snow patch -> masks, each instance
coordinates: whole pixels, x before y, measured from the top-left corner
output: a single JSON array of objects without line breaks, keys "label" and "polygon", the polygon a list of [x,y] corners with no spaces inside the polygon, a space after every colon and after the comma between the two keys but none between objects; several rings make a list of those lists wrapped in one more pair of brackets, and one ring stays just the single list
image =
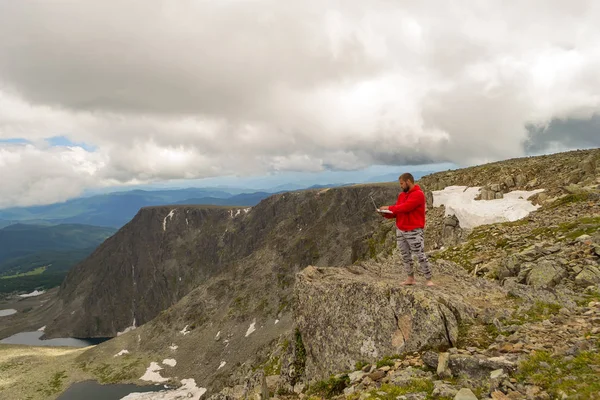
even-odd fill
[{"label": "snow patch", "polygon": [[166,217],[164,218],[163,223],[163,231],[166,231],[167,219],[171,220],[174,215],[175,209],[172,209]]},{"label": "snow patch", "polygon": [[136,321],[135,316],[133,319],[132,326],[125,328],[125,330],[121,332],[117,332],[117,336],[119,336],[129,332],[136,329]]},{"label": "snow patch", "polygon": [[124,349],[125,350],[122,350],[118,353],[113,356],[116,357],[126,354],[129,354],[129,351]]},{"label": "snow patch", "polygon": [[173,400],[185,398],[185,399],[198,400],[206,393],[207,388],[197,387],[194,379],[181,379],[182,386],[177,389],[157,392],[137,393],[132,393],[122,398],[121,400]]},{"label": "snow patch", "polygon": [[278,324],[279,323],[279,319],[276,319],[274,324]]},{"label": "snow patch", "polygon": [[159,366],[157,362],[151,362],[150,366],[147,368],[146,372],[140,379],[142,380],[160,383],[163,382],[168,381],[168,378],[163,378],[158,371],[162,370],[163,368]]},{"label": "snow patch", "polygon": [[189,325],[186,325],[180,333],[183,333],[181,334],[186,335],[190,333],[192,331],[187,330]]},{"label": "snow patch", "polygon": [[0,310],[0,317],[12,315],[18,312],[14,309],[2,309],[4,310]]},{"label": "snow patch", "polygon": [[243,209],[244,213],[248,213],[251,209],[252,208],[247,208]]},{"label": "snow patch", "polygon": [[164,364],[173,367],[175,367],[177,363],[175,359],[165,359],[161,362]]},{"label": "snow patch", "polygon": [[38,331],[43,331],[41,332],[45,331],[46,326],[44,326],[40,328],[39,327]]},{"label": "snow patch", "polygon": [[220,338],[221,331],[220,331],[216,334],[215,339],[217,342]]},{"label": "snow patch", "polygon": [[433,207],[445,206],[446,215],[455,215],[458,219],[461,227],[467,229],[472,229],[478,226],[483,225],[502,222],[515,221],[526,217],[531,212],[537,210],[540,206],[533,205],[528,199],[532,196],[545,190],[539,189],[531,191],[514,191],[504,194],[504,199],[486,200],[474,200],[480,191],[481,187],[453,186],[449,186],[443,190],[437,191],[433,191],[434,200]]},{"label": "snow patch", "polygon": [[43,291],[34,290],[34,291],[28,294],[25,294],[19,295],[19,297],[24,298],[34,297],[37,296],[41,295],[45,293],[45,291],[41,290]]},{"label": "snow patch", "polygon": [[178,346],[173,343],[170,347],[169,345],[169,349],[173,350],[173,351],[178,349]]},{"label": "snow patch", "polygon": [[222,361],[217,369],[218,370],[222,368],[226,365],[226,361]]},{"label": "snow patch", "polygon": [[245,337],[247,337],[254,332],[255,332],[256,328],[255,327],[256,321],[254,320],[250,325],[245,335]]}]

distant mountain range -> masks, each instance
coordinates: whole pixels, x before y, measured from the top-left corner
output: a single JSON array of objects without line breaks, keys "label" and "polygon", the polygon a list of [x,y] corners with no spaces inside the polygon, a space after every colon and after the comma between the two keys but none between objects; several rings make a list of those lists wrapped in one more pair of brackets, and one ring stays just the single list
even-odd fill
[{"label": "distant mountain range", "polygon": [[[81,224],[105,227],[119,228],[129,222],[142,207],[164,205],[188,205],[199,204],[229,206],[254,206],[264,199],[276,193],[292,190],[305,189],[291,185],[283,185],[266,191],[259,191],[251,193],[239,193],[240,189],[191,188],[172,190],[136,190],[83,197],[64,202],[41,206],[10,208],[0,210],[0,228],[19,222],[23,223],[41,225],[72,224]],[[314,185],[309,188],[331,187],[340,185]]]}]

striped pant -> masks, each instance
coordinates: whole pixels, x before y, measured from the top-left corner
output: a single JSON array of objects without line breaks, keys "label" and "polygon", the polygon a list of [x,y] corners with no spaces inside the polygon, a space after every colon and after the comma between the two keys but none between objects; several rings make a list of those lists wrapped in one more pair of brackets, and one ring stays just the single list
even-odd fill
[{"label": "striped pant", "polygon": [[397,246],[401,253],[406,273],[407,273],[409,277],[414,277],[414,272],[412,254],[416,254],[422,271],[427,280],[430,280],[432,276],[431,268],[424,250],[424,236],[423,229],[419,228],[409,231],[403,231],[396,229]]}]

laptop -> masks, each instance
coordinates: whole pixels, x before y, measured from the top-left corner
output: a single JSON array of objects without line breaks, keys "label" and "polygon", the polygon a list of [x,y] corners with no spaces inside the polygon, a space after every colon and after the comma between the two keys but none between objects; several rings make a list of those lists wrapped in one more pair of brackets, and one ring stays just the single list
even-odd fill
[{"label": "laptop", "polygon": [[370,196],[371,200],[372,200],[373,204],[375,207],[376,211],[380,213],[393,214],[391,211],[387,210],[380,210],[377,206],[372,196]]}]

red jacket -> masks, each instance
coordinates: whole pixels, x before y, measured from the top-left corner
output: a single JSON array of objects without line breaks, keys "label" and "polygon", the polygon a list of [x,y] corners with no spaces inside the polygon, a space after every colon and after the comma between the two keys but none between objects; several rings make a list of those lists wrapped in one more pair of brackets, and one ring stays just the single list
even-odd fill
[{"label": "red jacket", "polygon": [[[396,204],[389,207],[396,219],[396,226],[403,231],[408,231],[420,228],[424,228],[425,224],[425,213],[426,203],[424,193],[418,185],[414,185],[412,189],[405,193],[402,191],[399,195]],[[393,218],[391,216],[387,218]]]}]

